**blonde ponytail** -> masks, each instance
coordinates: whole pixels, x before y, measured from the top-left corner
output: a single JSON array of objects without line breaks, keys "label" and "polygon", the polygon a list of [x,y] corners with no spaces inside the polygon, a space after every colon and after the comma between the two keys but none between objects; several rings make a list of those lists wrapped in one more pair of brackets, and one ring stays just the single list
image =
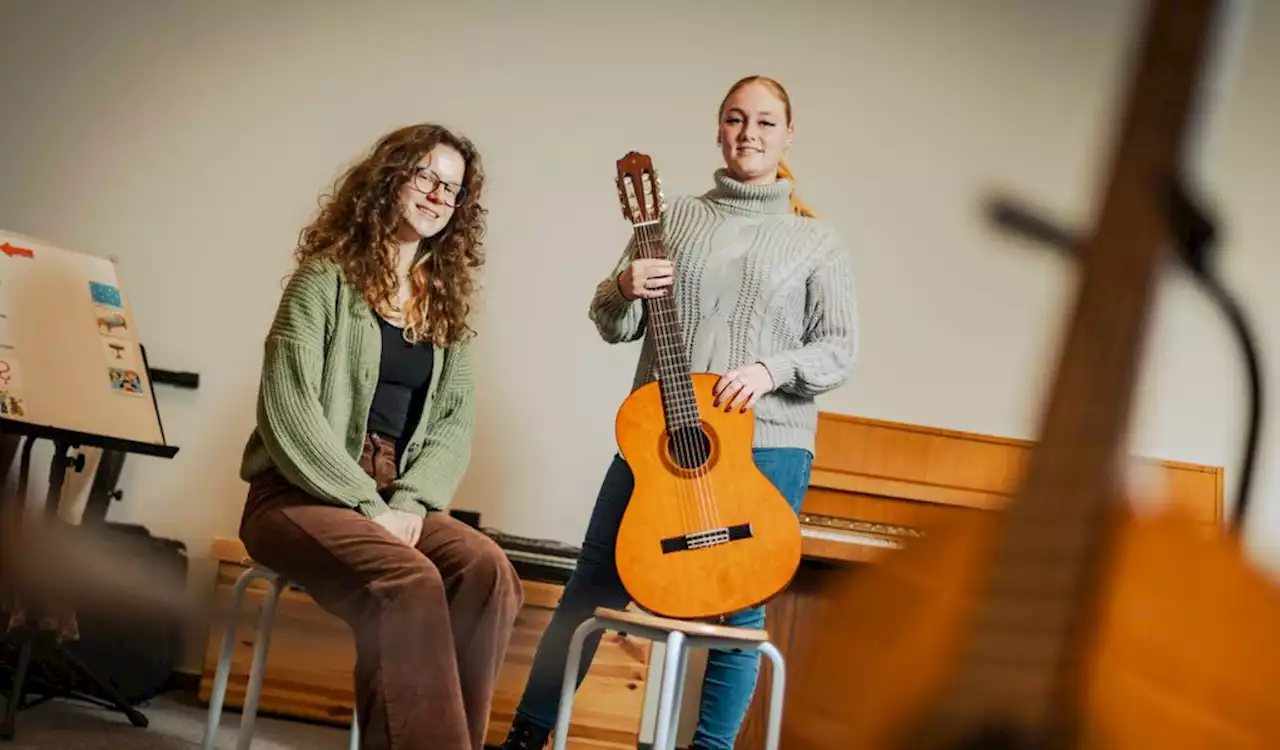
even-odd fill
[{"label": "blonde ponytail", "polygon": [[795,178],[789,167],[784,160],[779,162],[777,173],[778,178],[792,181],[792,186],[790,196],[790,203],[792,214],[810,218],[817,218],[816,213],[805,203],[798,196],[794,187]]}]

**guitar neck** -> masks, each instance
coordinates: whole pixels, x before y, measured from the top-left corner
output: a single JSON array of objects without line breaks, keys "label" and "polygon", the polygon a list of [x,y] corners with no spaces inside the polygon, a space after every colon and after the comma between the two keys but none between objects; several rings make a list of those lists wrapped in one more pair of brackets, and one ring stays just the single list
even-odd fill
[{"label": "guitar neck", "polygon": [[[1073,712],[1082,658],[1100,568],[1109,550],[1110,515],[1120,501],[1126,430],[1158,270],[1170,234],[1166,191],[1179,176],[1201,87],[1204,59],[1209,57],[1222,12],[1216,0],[1156,0],[1152,3],[1110,163],[1097,227],[1080,256],[1082,277],[1038,441],[1017,497],[1007,510],[986,589],[979,602],[973,635],[948,696],[948,707],[961,714],[995,706],[1030,725],[1049,723]],[[1020,644],[1016,667],[1007,657],[1006,642]]]},{"label": "guitar neck", "polygon": [[[690,363],[686,351],[677,308],[674,301],[674,284],[669,293],[661,297],[644,300],[647,328],[655,349],[657,366],[657,376],[668,430],[673,432],[680,428],[694,427],[701,423],[692,382]],[[634,226],[635,243],[640,257],[652,259],[668,259],[669,255],[663,239],[660,222],[655,221]]]}]

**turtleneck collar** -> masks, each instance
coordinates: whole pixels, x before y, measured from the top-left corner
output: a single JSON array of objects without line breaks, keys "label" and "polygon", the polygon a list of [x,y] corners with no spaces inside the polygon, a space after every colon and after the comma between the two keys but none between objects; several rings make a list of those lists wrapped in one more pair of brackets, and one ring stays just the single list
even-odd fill
[{"label": "turtleneck collar", "polygon": [[743,183],[729,176],[726,169],[722,167],[716,170],[714,177],[715,185],[705,196],[718,206],[729,212],[745,215],[784,215],[790,213],[790,195],[792,184],[790,180],[778,179],[775,183],[756,185]]}]

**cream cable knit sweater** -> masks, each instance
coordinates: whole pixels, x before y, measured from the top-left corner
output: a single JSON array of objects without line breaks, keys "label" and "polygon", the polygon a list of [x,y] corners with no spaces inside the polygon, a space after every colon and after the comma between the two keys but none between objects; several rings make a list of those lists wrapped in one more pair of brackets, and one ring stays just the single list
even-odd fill
[{"label": "cream cable knit sweater", "polygon": [[[790,214],[790,180],[780,180],[770,185],[749,185],[736,181],[722,169],[715,172],[715,186],[705,194],[674,199],[663,217],[662,232],[676,270],[675,297],[692,372],[722,373],[759,360],[775,378],[776,390],[760,398],[755,407],[754,447],[798,447],[813,451],[817,420],[815,396],[842,385],[850,375],[858,352],[858,323],[852,265],[835,229],[822,221]],[[626,300],[618,289],[617,276],[633,258],[635,240],[631,241],[611,274],[596,287],[589,314],[605,342],[631,342],[646,334],[644,303]],[[651,337],[645,337],[632,386],[637,388],[655,379],[655,351]]]}]

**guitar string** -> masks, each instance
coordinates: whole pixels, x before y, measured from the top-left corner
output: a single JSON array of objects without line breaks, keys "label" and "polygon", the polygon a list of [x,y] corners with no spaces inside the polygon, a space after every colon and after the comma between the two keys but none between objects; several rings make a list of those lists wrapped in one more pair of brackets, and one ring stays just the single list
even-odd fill
[{"label": "guitar string", "polygon": [[[700,417],[696,397],[685,390],[690,385],[688,380],[674,380],[672,387],[672,399],[673,421],[677,422],[677,433],[672,436],[672,449],[681,465],[686,467],[694,464],[698,458],[698,437],[679,422],[693,420],[692,429],[700,429]],[[712,530],[715,522],[709,488],[698,472],[694,469],[694,479],[682,481],[680,485],[691,492],[698,524],[691,532]],[[659,333],[668,347],[668,351],[679,357],[683,352],[675,345],[681,343],[678,314],[675,304],[675,297],[669,297],[659,314],[665,317],[675,316],[675,320],[667,320],[668,326],[665,333]],[[651,225],[644,229],[651,246],[660,250],[660,238],[652,237],[659,230]],[[661,301],[654,306],[663,306]]]},{"label": "guitar string", "polygon": [[[686,498],[688,489],[692,489],[698,517],[702,525],[699,531],[706,531],[720,526],[718,511],[710,484],[706,480],[706,462],[700,462],[693,470],[694,478],[692,482],[681,482],[681,487]],[[701,419],[696,394],[687,394],[677,390],[672,395],[673,421],[679,422],[682,417],[693,416],[693,427],[701,432]],[[697,436],[686,434],[683,430],[672,436],[672,449],[680,463],[685,465],[692,464],[698,457]],[[664,248],[661,232],[660,216],[659,223],[642,225],[636,228],[642,251],[653,257],[659,257],[658,252]],[[674,308],[674,296],[668,296],[669,308],[663,308],[662,303],[655,300],[651,307],[656,318],[663,319],[663,314],[675,316],[674,333],[664,335],[662,328],[658,327],[655,337],[659,344],[665,343],[672,350],[671,342],[680,337],[678,311]],[[692,403],[686,403],[687,396],[692,396]],[[685,380],[684,385],[691,385],[691,380]],[[676,355],[684,353],[679,350]]]},{"label": "guitar string", "polygon": [[[699,434],[686,434],[682,431],[675,436],[673,449],[683,460],[684,465],[695,464],[693,481],[685,483],[692,487],[697,505],[698,515],[703,525],[701,532],[722,526],[719,511],[711,484],[707,480],[708,465],[705,460],[699,461],[702,456],[699,446],[698,436],[701,432],[701,418],[696,395],[692,394],[692,403],[686,402],[690,395],[678,390],[674,395],[675,422],[684,417],[693,417],[693,428],[698,430]],[[655,225],[646,225],[639,228],[643,236],[642,241],[651,255],[657,257],[656,249],[660,248],[661,238]],[[676,333],[668,334],[666,342],[670,348],[678,333],[678,314],[672,301],[670,308],[665,310],[667,314],[676,316]],[[656,336],[661,340],[664,334],[659,328]],[[709,458],[709,447],[705,456]],[[654,308],[662,309],[655,303]],[[673,286],[670,294],[674,294]]]},{"label": "guitar string", "polygon": [[[675,499],[679,514],[682,534],[688,534],[696,528],[697,505],[695,499],[690,496],[689,489],[683,482],[678,482]],[[653,240],[647,226],[635,226],[638,248],[642,257],[656,257]],[[654,332],[656,353],[660,371],[663,367],[663,361],[661,356],[662,346],[665,342],[663,331],[661,325],[651,325],[650,330]],[[645,304],[656,318],[661,318],[661,312],[657,304],[652,304],[647,300]],[[675,445],[672,450],[679,451],[679,433],[672,436]],[[663,387],[660,372],[660,394]],[[664,415],[666,411],[666,404],[664,403]]]},{"label": "guitar string", "polygon": [[[670,393],[671,401],[671,421],[677,424],[677,431],[671,435],[672,443],[672,450],[676,455],[677,463],[685,464],[691,456],[689,438],[679,429],[678,424],[686,416],[685,411],[687,407],[680,392],[675,391]],[[705,527],[708,522],[705,505],[696,485],[692,487],[694,496],[690,497],[690,483],[678,482],[680,502],[682,506],[691,504],[699,525]],[[654,235],[654,226],[646,225],[637,228],[642,252],[648,257],[654,258],[658,257],[658,240]],[[665,345],[668,352],[673,350],[674,337],[670,334],[666,333],[662,325],[656,325],[652,327],[656,339],[655,344],[660,347]],[[668,322],[664,313],[670,312],[663,308],[661,303],[655,298],[650,306],[657,322],[664,323]],[[697,526],[691,526],[686,518],[681,517],[685,534],[698,530]],[[664,362],[659,347],[658,354],[660,369],[669,369],[669,362]]]}]

